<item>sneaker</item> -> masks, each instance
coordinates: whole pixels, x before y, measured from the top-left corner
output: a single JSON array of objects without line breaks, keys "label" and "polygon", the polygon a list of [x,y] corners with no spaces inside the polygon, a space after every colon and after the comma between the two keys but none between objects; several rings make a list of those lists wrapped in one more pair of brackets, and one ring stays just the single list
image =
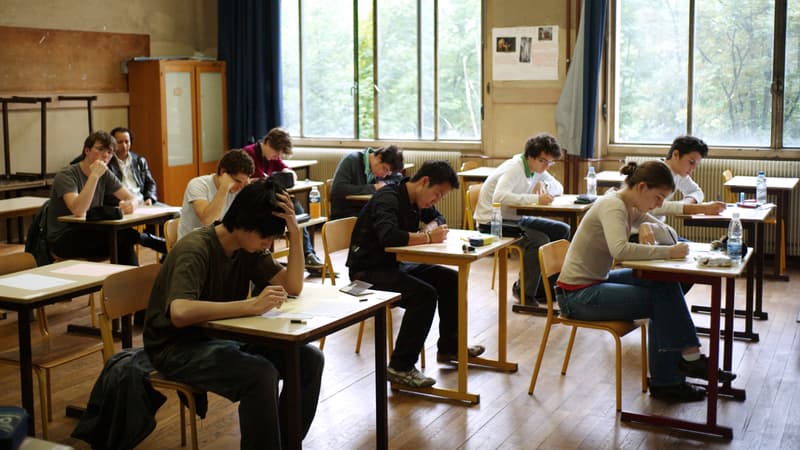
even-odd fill
[{"label": "sneaker", "polygon": [[416,388],[421,387],[428,387],[432,386],[436,383],[435,379],[426,376],[420,372],[414,367],[407,371],[399,371],[389,366],[387,368],[387,379],[392,383]]},{"label": "sneaker", "polygon": [[305,258],[305,267],[308,269],[313,269],[320,270],[324,264],[318,257],[315,253],[308,253]]},{"label": "sneaker", "polygon": [[684,382],[676,385],[664,385],[660,386],[654,385],[650,385],[649,390],[652,397],[662,400],[682,403],[700,401],[704,400],[706,396],[706,391],[701,387]]},{"label": "sneaker", "polygon": [[[678,364],[678,372],[687,377],[708,380],[708,359],[706,355],[701,354],[699,359],[694,361],[688,361],[681,357]],[[718,369],[717,379],[719,383],[728,383],[735,379],[737,375],[729,371]]]},{"label": "sneaker", "polygon": [[[442,363],[458,363],[458,356],[457,352],[449,353],[451,352],[437,352],[437,362]],[[468,350],[468,355],[470,358],[479,356],[485,352],[485,347],[478,345],[473,346],[469,346],[467,350]]]}]

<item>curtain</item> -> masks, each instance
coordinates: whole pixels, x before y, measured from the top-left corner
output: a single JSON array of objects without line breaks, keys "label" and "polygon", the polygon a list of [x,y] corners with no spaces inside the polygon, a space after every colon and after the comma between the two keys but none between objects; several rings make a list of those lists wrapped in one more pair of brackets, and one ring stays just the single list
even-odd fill
[{"label": "curtain", "polygon": [[228,148],[239,148],[265,135],[268,130],[282,123],[281,105],[280,14],[280,1],[246,0],[225,0],[218,2],[218,48],[219,60],[226,62],[226,69],[228,117]]}]

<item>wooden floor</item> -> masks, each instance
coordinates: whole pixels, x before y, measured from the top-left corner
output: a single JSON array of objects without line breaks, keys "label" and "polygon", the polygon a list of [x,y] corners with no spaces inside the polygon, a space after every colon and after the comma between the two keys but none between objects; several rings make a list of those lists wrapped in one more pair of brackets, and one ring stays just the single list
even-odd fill
[{"label": "wooden floor", "polygon": [[[795,318],[800,307],[800,270],[790,268],[791,282],[767,281],[765,291],[765,308],[770,318],[754,325],[762,340],[758,343],[736,342],[734,348],[735,387],[747,388],[747,401],[719,401],[719,422],[734,429],[734,441],[728,442],[681,433],[671,433],[620,423],[614,407],[613,342],[604,332],[579,331],[568,375],[560,376],[561,361],[569,331],[558,327],[552,333],[534,397],[526,394],[545,318],[510,313],[509,322],[509,358],[519,363],[519,373],[507,374],[478,369],[470,370],[469,390],[480,394],[480,404],[471,406],[401,393],[389,393],[390,447],[398,449],[503,448],[507,449],[636,448],[697,448],[800,449],[800,346]],[[369,324],[360,356],[354,353],[356,326],[328,338],[325,349],[326,362],[319,408],[313,426],[304,442],[305,448],[366,449],[374,448],[374,375],[372,330]],[[82,449],[89,446],[69,436],[77,421],[63,416],[65,405],[85,403],[102,363],[99,355],[89,361],[74,363],[54,372],[53,383],[55,420],[50,424],[50,439]],[[481,261],[473,265],[470,280],[469,342],[485,344],[488,354],[496,353],[496,293],[490,289],[492,260]],[[693,420],[703,420],[706,404],[669,405],[640,393],[639,376],[638,334],[623,339],[623,408],[630,411],[666,413]],[[238,448],[239,437],[236,405],[212,395],[209,416],[200,424],[200,447],[218,449]],[[139,446],[143,449],[170,449],[179,447],[177,401],[172,396],[157,415],[158,428]],[[85,297],[49,308],[51,327],[62,332],[68,322],[90,323]],[[437,328],[435,323],[426,345],[429,360],[425,373],[438,379],[438,385],[456,386],[456,373],[451,367],[435,363]],[[0,366],[0,405],[20,405],[18,370]],[[0,349],[16,346],[16,315],[10,312],[8,320],[0,321]],[[695,285],[688,296],[691,303],[705,303],[709,289]],[[707,324],[707,316],[695,315],[696,324]],[[154,262],[153,254],[143,255],[143,262]],[[399,325],[402,311],[395,311],[395,323]],[[737,281],[737,289],[744,289],[744,280]],[[516,270],[517,261],[511,261],[509,270]],[[343,266],[343,256],[338,256],[338,268]],[[138,331],[136,345],[142,345]]]}]

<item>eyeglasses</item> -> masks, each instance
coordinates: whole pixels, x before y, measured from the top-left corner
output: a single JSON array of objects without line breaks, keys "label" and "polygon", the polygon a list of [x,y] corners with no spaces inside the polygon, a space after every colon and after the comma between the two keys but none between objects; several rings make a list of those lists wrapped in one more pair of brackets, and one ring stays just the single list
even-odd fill
[{"label": "eyeglasses", "polygon": [[542,158],[537,158],[537,161],[542,164],[544,165],[551,166],[557,162],[556,160],[549,160]]}]

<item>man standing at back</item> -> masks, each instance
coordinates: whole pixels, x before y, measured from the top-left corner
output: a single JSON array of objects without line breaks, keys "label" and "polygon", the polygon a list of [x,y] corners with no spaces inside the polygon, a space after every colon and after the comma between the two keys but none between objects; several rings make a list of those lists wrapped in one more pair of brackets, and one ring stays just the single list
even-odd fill
[{"label": "man standing at back", "polygon": [[404,168],[402,151],[394,144],[374,150],[370,147],[362,151],[351,152],[340,161],[335,171],[330,192],[331,210],[331,219],[357,216],[363,204],[357,204],[345,198],[349,195],[373,194],[387,183],[382,179],[394,173],[400,173]]}]

